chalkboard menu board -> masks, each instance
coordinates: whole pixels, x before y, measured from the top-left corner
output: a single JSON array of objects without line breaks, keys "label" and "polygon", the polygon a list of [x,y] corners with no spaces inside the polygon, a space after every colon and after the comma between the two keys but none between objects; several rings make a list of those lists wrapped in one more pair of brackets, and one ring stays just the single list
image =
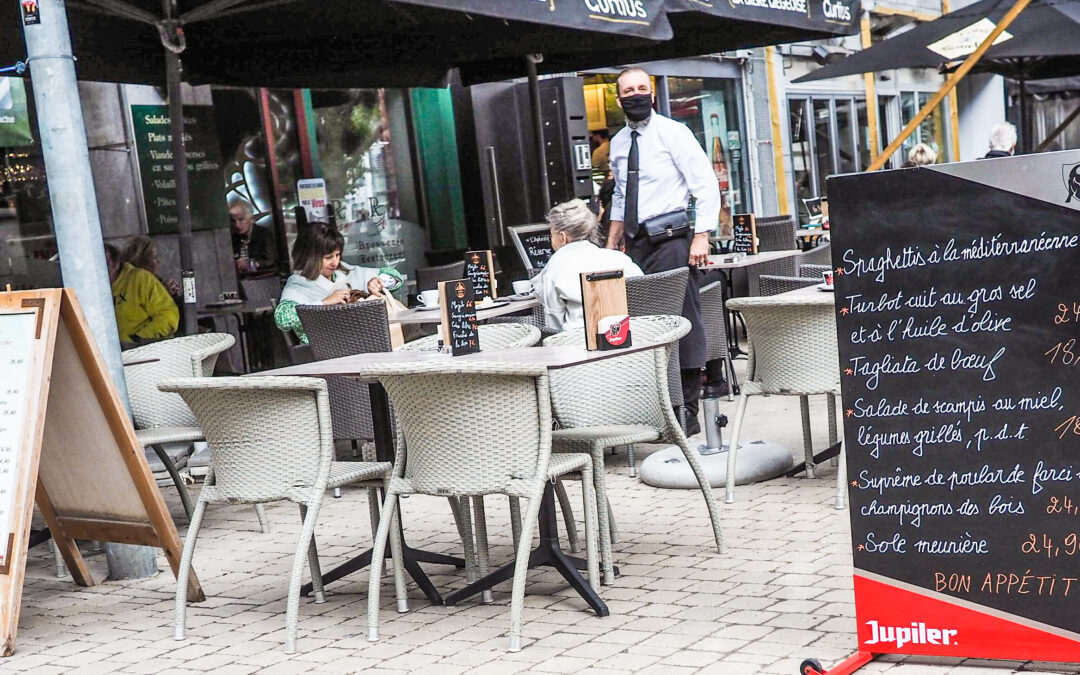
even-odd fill
[{"label": "chalkboard menu board", "polygon": [[477,300],[496,297],[493,257],[491,250],[467,251],[465,255],[464,275],[471,281],[473,291]]},{"label": "chalkboard menu board", "polygon": [[537,271],[544,268],[554,252],[551,241],[550,227],[544,223],[509,227],[515,246],[527,269]]},{"label": "chalkboard menu board", "polygon": [[753,214],[735,214],[732,216],[733,224],[733,234],[732,251],[750,254],[758,254],[758,248],[755,217]]},{"label": "chalkboard menu board", "polygon": [[835,294],[860,652],[1080,662],[1080,254],[1080,186],[1069,186],[1070,170],[1080,165],[1080,151],[829,178],[834,237]]},{"label": "chalkboard menu board", "polygon": [[441,332],[444,345],[449,345],[453,356],[475,353],[480,351],[476,310],[476,298],[471,281],[467,279],[439,282],[438,287],[441,310]]},{"label": "chalkboard menu board", "polygon": [[[131,111],[136,148],[149,232],[154,235],[176,233],[178,220],[171,145],[170,116],[166,105],[131,105]],[[189,177],[190,205],[192,229],[197,230],[225,227],[228,223],[220,148],[212,106],[184,106],[186,153]]]}]

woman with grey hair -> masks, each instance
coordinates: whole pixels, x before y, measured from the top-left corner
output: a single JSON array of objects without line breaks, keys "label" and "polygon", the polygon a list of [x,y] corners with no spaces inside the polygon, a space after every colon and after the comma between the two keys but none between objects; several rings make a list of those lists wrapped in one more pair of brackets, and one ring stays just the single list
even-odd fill
[{"label": "woman with grey hair", "polygon": [[904,165],[905,168],[925,166],[934,164],[937,160],[937,152],[931,147],[924,143],[919,143],[912,147],[908,154],[908,160]]},{"label": "woman with grey hair", "polygon": [[642,276],[642,271],[629,256],[619,251],[596,246],[598,219],[583,201],[575,199],[555,206],[547,214],[554,253],[540,274],[532,280],[545,310],[545,323],[550,329],[559,330],[574,327],[583,321],[583,312],[580,273],[613,270],[623,270],[625,277]]}]

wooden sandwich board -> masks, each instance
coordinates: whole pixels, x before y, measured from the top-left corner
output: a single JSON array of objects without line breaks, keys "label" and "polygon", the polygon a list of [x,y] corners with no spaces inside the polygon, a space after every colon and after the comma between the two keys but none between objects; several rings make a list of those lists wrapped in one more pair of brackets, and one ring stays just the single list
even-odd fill
[{"label": "wooden sandwich board", "polygon": [[[13,654],[21,600],[33,508],[35,501],[76,583],[85,587],[97,584],[81,554],[75,540],[91,540],[161,547],[175,575],[180,563],[181,542],[133,430],[131,421],[115,388],[72,289],[49,289],[44,290],[0,293],[0,556],[0,656]],[[192,574],[187,593],[191,602],[205,599],[196,575]]]},{"label": "wooden sandwich board", "polygon": [[[623,270],[613,270],[583,273],[579,274],[582,294],[586,341],[587,350],[609,349],[613,346],[599,344],[598,324],[604,317],[628,315],[628,304]],[[627,342],[617,346],[630,346]]]}]

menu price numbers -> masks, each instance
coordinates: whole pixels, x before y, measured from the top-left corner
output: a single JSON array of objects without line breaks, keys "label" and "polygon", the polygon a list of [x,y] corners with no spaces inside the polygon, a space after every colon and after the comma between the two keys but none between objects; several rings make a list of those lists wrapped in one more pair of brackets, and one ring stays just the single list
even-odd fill
[{"label": "menu price numbers", "polygon": [[1048,356],[1051,365],[1058,363],[1067,366],[1077,363],[1077,355],[1074,351],[1077,339],[1073,338],[1066,341],[1060,341],[1044,353],[1044,356]]},{"label": "menu price numbers", "polygon": [[1075,503],[1071,497],[1067,496],[1060,497],[1054,496],[1050,496],[1046,509],[1046,513],[1050,515],[1080,515],[1080,507]]},{"label": "menu price numbers", "polygon": [[1058,439],[1064,439],[1067,435],[1080,436],[1080,415],[1075,414],[1070,416],[1053,429],[1055,432],[1059,432]]},{"label": "menu price numbers", "polygon": [[1067,557],[1080,556],[1080,534],[1074,532],[1066,535],[1060,542],[1050,535],[1045,533],[1040,535],[1033,533],[1029,534],[1027,538],[1020,547],[1023,554],[1042,556],[1053,559],[1063,555]]},{"label": "menu price numbers", "polygon": [[1053,321],[1055,325],[1061,325],[1071,323],[1080,323],[1080,302],[1073,302],[1071,303],[1059,303],[1057,307],[1058,312],[1054,317]]}]

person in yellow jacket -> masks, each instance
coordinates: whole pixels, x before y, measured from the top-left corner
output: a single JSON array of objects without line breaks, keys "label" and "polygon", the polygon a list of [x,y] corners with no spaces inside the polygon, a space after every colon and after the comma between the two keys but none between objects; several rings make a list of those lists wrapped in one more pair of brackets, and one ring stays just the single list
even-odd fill
[{"label": "person in yellow jacket", "polygon": [[112,283],[114,307],[121,342],[132,342],[141,339],[153,339],[169,337],[175,334],[179,323],[179,309],[166,288],[156,276],[157,256],[153,241],[148,237],[140,236],[132,239],[125,249],[123,258],[133,262],[125,262],[120,266]]}]

